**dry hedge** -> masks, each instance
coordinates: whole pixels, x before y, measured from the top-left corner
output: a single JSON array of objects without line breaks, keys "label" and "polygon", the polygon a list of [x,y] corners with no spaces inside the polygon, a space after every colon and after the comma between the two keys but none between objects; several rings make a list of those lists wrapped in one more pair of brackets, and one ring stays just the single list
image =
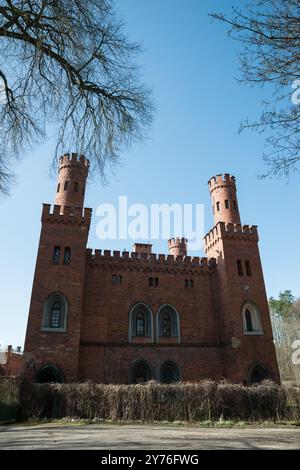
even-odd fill
[{"label": "dry hedge", "polygon": [[151,382],[139,385],[110,385],[89,383],[59,384],[35,384],[23,383],[20,391],[22,412],[24,417],[49,418],[56,418],[71,417],[76,418],[121,421],[142,421],[146,422],[161,421],[200,421],[209,420],[213,421],[223,419],[251,421],[275,420],[292,420],[296,421],[300,419],[300,389],[292,388],[283,388],[271,382],[265,382],[258,386],[247,387],[224,382],[218,383],[207,380],[196,383],[182,383],[167,385]]}]

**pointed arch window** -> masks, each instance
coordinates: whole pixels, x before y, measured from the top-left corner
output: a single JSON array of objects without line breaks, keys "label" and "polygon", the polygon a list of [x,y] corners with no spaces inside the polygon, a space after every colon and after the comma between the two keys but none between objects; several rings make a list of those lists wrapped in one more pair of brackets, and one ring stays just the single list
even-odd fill
[{"label": "pointed arch window", "polygon": [[67,313],[68,307],[67,302],[64,296],[60,294],[53,294],[47,298],[44,305],[42,326],[42,330],[47,331],[66,331],[67,319]]},{"label": "pointed arch window", "polygon": [[129,342],[135,337],[152,337],[152,332],[153,330],[152,325],[153,323],[152,318],[152,314],[151,309],[146,305],[141,303],[134,306],[131,310],[129,314]]},{"label": "pointed arch window", "polygon": [[165,305],[159,309],[157,317],[158,335],[160,337],[175,337],[179,338],[179,316],[175,309],[170,305]]},{"label": "pointed arch window", "polygon": [[248,302],[243,306],[242,310],[242,314],[244,334],[247,335],[262,335],[263,333],[260,314],[258,307],[253,303],[252,302]]}]

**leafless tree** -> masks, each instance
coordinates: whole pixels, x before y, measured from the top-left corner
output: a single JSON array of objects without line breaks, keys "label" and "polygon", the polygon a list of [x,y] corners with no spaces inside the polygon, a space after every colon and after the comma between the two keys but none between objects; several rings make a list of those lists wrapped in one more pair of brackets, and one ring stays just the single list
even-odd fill
[{"label": "leafless tree", "polygon": [[71,150],[86,154],[91,161],[93,169],[105,177],[108,168],[118,161],[121,150],[133,141],[143,138],[153,115],[151,92],[141,82],[139,68],[136,63],[136,56],[141,50],[140,45],[129,40],[124,32],[124,27],[113,9],[112,0],[0,0],[0,123],[0,190],[7,190],[13,158],[18,158],[30,147],[44,138],[49,124],[53,125],[57,136],[56,157],[61,152]]},{"label": "leafless tree", "polygon": [[[228,25],[229,35],[242,43],[242,49],[239,55],[240,63],[241,81],[251,85],[272,85],[272,99],[263,103],[263,111],[259,119],[255,122],[244,121],[241,125],[240,130],[249,128],[263,132],[267,132],[267,140],[270,151],[263,156],[269,168],[263,176],[286,175],[291,171],[296,171],[300,158],[300,107],[299,103],[300,73],[300,0],[253,0],[242,9],[233,7],[230,15],[216,13],[210,14],[211,17]],[[291,100],[293,93],[295,98],[294,104]]]}]

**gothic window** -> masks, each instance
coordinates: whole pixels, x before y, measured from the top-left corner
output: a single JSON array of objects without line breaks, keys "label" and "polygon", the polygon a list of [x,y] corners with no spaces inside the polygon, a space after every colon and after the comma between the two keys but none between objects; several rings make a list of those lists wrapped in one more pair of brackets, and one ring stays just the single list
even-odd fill
[{"label": "gothic window", "polygon": [[74,184],[74,192],[78,192],[79,188],[79,184],[80,183],[76,182]]},{"label": "gothic window", "polygon": [[43,318],[42,326],[42,330],[49,331],[66,331],[67,309],[67,302],[65,298],[60,294],[52,294],[46,301],[44,305]]},{"label": "gothic window", "polygon": [[71,248],[69,247],[65,247],[64,256],[64,264],[66,265],[70,264],[71,256]]},{"label": "gothic window", "polygon": [[160,370],[159,379],[160,377],[160,382],[167,384],[178,382],[180,379],[180,372],[178,366],[174,363],[170,361],[166,361],[161,367]]},{"label": "gothic window", "polygon": [[57,190],[58,193],[60,190],[60,183],[58,183]]},{"label": "gothic window", "polygon": [[259,335],[263,334],[261,322],[260,313],[256,305],[250,302],[246,303],[248,304],[245,304],[242,310],[242,311],[244,334],[249,335]]},{"label": "gothic window", "polygon": [[130,311],[129,318],[129,341],[135,337],[152,337],[152,313],[149,307],[144,304],[138,304]]},{"label": "gothic window", "polygon": [[217,202],[216,205],[217,211],[220,211],[220,202]]},{"label": "gothic window", "polygon": [[158,333],[159,337],[179,337],[179,318],[177,313],[174,308],[169,305],[166,305],[159,310],[158,315]]},{"label": "gothic window", "polygon": [[229,200],[225,200],[225,208],[228,209],[229,207]]},{"label": "gothic window", "polygon": [[55,246],[53,252],[53,263],[55,264],[59,264],[60,260],[60,246]]},{"label": "gothic window", "polygon": [[117,283],[120,284],[122,283],[122,277],[123,276],[119,275],[117,277]]},{"label": "gothic window", "polygon": [[69,186],[69,182],[67,179],[64,184],[64,190],[68,190]]}]

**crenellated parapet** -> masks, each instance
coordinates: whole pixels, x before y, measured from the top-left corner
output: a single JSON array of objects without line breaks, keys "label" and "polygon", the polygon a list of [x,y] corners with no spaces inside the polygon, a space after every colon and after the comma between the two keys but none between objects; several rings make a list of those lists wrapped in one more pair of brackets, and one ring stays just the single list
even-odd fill
[{"label": "crenellated parapet", "polygon": [[103,250],[95,249],[97,250],[86,249],[87,263],[93,266],[102,265],[111,265],[111,267],[117,266],[121,268],[133,268],[155,270],[167,270],[171,269],[200,271],[207,273],[214,272],[216,264],[215,258],[183,256],[178,256],[150,253],[152,254],[123,251],[124,252],[117,251]]},{"label": "crenellated parapet", "polygon": [[247,225],[235,224],[231,223],[219,222],[208,232],[204,238],[205,242],[206,252],[212,248],[218,241],[220,239],[230,239],[228,238],[243,240],[251,240],[257,242],[259,241],[258,233],[256,225]]},{"label": "crenellated parapet", "polygon": [[88,171],[90,164],[89,160],[83,155],[79,155],[76,153],[66,153],[59,158],[59,171],[65,167],[71,167],[69,166],[86,169],[86,171]]},{"label": "crenellated parapet", "polygon": [[87,208],[64,206],[54,205],[53,207],[49,204],[43,204],[42,216],[41,219],[43,223],[46,222],[55,223],[83,225],[89,225],[91,220],[92,212],[92,208]]},{"label": "crenellated parapet", "polygon": [[226,173],[224,174],[219,174],[215,176],[211,177],[208,183],[210,191],[211,191],[217,187],[223,186],[232,185],[235,187],[236,183],[236,178],[232,175]]}]

